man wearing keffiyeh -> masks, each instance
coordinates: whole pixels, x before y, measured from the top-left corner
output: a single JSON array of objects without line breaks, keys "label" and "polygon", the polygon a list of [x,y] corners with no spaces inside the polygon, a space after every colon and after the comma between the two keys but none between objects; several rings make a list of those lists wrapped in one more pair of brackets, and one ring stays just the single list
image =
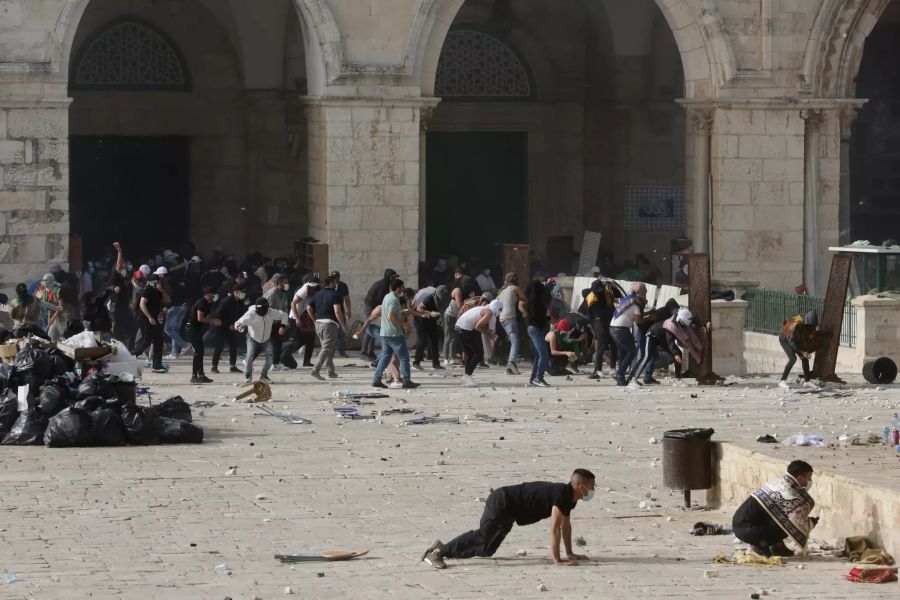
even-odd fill
[{"label": "man wearing keffiyeh", "polygon": [[802,548],[806,545],[810,531],[818,522],[818,518],[808,516],[816,504],[808,492],[812,485],[813,468],[807,462],[796,460],[790,463],[784,476],[767,484],[752,493],[736,512],[733,519],[733,530],[737,538],[751,545],[754,552],[763,556],[793,556],[794,552],[786,547],[784,540],[789,536]]}]

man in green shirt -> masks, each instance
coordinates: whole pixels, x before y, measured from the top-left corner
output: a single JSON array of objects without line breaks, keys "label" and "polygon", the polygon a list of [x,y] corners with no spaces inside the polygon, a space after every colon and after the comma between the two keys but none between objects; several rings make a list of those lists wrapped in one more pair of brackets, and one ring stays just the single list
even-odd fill
[{"label": "man in green shirt", "polygon": [[410,326],[404,320],[400,300],[404,291],[404,283],[399,279],[395,279],[390,282],[390,290],[382,302],[381,331],[382,350],[374,377],[373,387],[380,388],[387,387],[381,380],[383,374],[394,354],[398,356],[400,363],[400,371],[404,389],[413,389],[420,386],[410,380],[410,358],[405,335]]}]

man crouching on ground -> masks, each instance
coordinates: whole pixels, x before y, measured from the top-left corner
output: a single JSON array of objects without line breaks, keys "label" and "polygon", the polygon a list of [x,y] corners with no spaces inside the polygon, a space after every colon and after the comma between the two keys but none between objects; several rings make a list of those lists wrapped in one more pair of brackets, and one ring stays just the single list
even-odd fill
[{"label": "man crouching on ground", "polygon": [[[445,544],[438,540],[423,554],[422,559],[436,569],[447,568],[444,559],[449,558],[458,559],[493,556],[514,524],[521,526],[529,525],[550,517],[551,554],[556,565],[577,565],[579,560],[589,560],[586,556],[575,554],[572,549],[572,531],[570,513],[579,500],[590,501],[594,495],[595,475],[586,469],[576,469],[572,474],[569,483],[529,482],[495,489],[487,499],[479,528],[462,534]],[[562,538],[566,552],[566,559],[560,558],[560,542]]]}]

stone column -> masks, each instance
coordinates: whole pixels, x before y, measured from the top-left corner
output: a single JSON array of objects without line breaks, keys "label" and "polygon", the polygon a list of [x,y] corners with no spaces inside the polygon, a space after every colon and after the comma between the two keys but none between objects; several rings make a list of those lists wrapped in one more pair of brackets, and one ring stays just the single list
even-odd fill
[{"label": "stone column", "polygon": [[385,268],[394,268],[409,285],[417,285],[420,215],[420,116],[422,108],[435,105],[433,100],[344,99],[306,99],[309,137],[309,234],[329,245],[330,269],[338,269],[348,284],[355,303],[363,296],[371,283],[382,276]]},{"label": "stone column", "polygon": [[433,119],[436,104],[423,107],[420,113],[420,133],[419,150],[420,164],[419,199],[419,261],[426,261],[427,245],[427,235],[426,231],[427,217],[427,133]]},{"label": "stone column", "polygon": [[851,214],[850,203],[851,199],[850,178],[850,141],[853,121],[854,123],[862,106],[862,102],[841,107],[838,115],[840,128],[839,134],[840,138],[839,158],[840,162],[839,188],[839,245],[852,243],[850,228]]},{"label": "stone column", "polygon": [[709,108],[687,108],[688,139],[692,140],[693,160],[691,196],[693,200],[693,216],[691,220],[691,227],[694,251],[700,253],[709,252],[710,248],[709,238],[710,220],[710,140],[714,117],[713,111]]},{"label": "stone column", "polygon": [[812,109],[802,111],[801,116],[805,122],[804,155],[804,200],[803,223],[803,281],[807,288],[810,295],[818,297],[820,292],[824,292],[819,283],[819,225],[818,221],[819,201],[819,132],[824,119],[823,111]]},{"label": "stone column", "polygon": [[67,268],[68,259],[69,207],[68,200],[69,176],[68,116],[69,99],[0,100],[0,218],[0,289],[9,292],[17,283],[31,281],[45,273],[50,265],[57,262]]}]

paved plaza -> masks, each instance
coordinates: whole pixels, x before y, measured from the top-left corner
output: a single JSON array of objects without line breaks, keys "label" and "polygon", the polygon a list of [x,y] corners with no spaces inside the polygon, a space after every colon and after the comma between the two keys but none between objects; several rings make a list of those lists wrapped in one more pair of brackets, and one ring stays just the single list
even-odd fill
[{"label": "paved plaza", "polygon": [[[263,414],[257,406],[233,403],[240,375],[218,375],[213,386],[187,386],[189,359],[179,359],[169,375],[146,375],[157,402],[178,393],[190,401],[213,400],[216,406],[195,410],[195,421],[206,429],[203,445],[68,449],[3,447],[0,451],[0,566],[16,573],[17,581],[0,587],[0,598],[266,599],[284,597],[288,590],[301,598],[748,598],[764,589],[772,599],[870,598],[897,585],[876,587],[842,581],[851,566],[842,559],[815,556],[770,569],[709,564],[714,555],[739,548],[732,536],[694,537],[687,533],[695,521],[730,522],[729,513],[682,509],[682,492],[663,489],[661,440],[664,430],[686,426],[714,426],[716,439],[735,442],[786,458],[806,458],[818,469],[834,469],[863,480],[896,477],[900,464],[893,452],[877,447],[842,449],[774,449],[754,442],[761,433],[817,433],[832,442],[844,431],[879,431],[900,401],[900,387],[861,389],[860,380],[850,380],[857,393],[846,398],[794,397],[774,387],[774,378],[744,379],[723,388],[665,385],[638,392],[615,387],[611,381],[554,378],[554,389],[526,389],[524,377],[508,377],[498,367],[476,373],[483,386],[472,391],[459,387],[461,371],[413,373],[423,387],[416,391],[388,390],[391,397],[358,407],[361,413],[402,407],[463,418],[461,424],[399,426],[405,415],[384,416],[375,421],[336,419],[335,390],[367,391],[372,372],[358,361],[340,360],[337,382],[314,382],[306,370],[273,374],[274,408],[314,420],[312,425],[293,425]],[[596,498],[573,511],[574,536],[583,536],[591,561],[575,567],[555,567],[549,558],[549,523],[514,529],[494,558],[447,562],[451,567],[438,573],[417,560],[434,538],[446,540],[476,525],[491,487],[529,480],[565,480],[574,467],[587,467],[598,475]],[[369,557],[348,562],[281,565],[272,555],[368,547]],[[476,413],[513,418],[512,422],[487,422],[471,419]],[[222,563],[231,568],[230,575],[214,571]],[[704,492],[695,492],[696,503],[703,504]]]}]

